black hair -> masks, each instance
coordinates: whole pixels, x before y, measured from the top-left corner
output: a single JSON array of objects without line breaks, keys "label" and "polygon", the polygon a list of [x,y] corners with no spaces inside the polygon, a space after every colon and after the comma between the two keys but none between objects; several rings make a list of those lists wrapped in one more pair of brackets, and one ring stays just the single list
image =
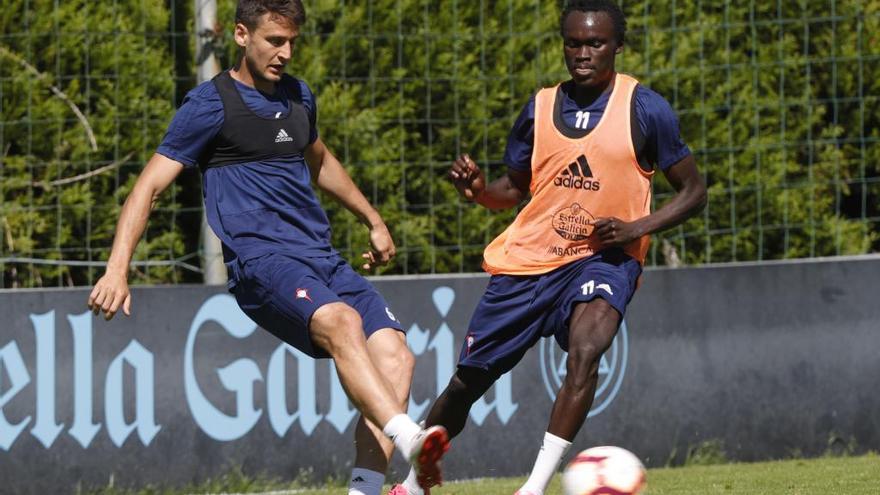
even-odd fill
[{"label": "black hair", "polygon": [[569,0],[566,4],[562,12],[560,19],[560,34],[564,37],[564,28],[566,20],[569,14],[575,11],[584,12],[605,12],[612,19],[614,26],[616,38],[618,45],[623,45],[625,40],[626,28],[626,19],[624,14],[620,7],[614,2],[610,0]]},{"label": "black hair", "polygon": [[293,23],[295,26],[300,27],[304,25],[306,21],[306,12],[301,0],[239,0],[237,6],[235,16],[235,22],[243,24],[250,29],[256,28],[258,21],[264,14],[269,13],[282,17]]}]

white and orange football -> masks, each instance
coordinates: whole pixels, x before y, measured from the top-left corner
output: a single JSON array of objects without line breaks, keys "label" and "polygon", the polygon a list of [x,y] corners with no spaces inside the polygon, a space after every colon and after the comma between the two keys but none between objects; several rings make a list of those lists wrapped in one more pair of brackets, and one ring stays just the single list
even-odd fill
[{"label": "white and orange football", "polygon": [[642,462],[632,453],[622,448],[611,446],[601,446],[588,449],[581,452],[568,464],[564,471],[562,479],[563,490],[566,495],[636,495],[642,492],[646,485],[646,473]]}]

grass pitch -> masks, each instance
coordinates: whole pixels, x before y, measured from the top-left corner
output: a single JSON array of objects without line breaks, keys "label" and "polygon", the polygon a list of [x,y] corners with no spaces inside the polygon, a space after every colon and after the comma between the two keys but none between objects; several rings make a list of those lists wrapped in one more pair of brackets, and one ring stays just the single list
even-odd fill
[{"label": "grass pitch", "polygon": [[[858,495],[880,495],[880,456],[875,454],[861,457],[829,458],[742,464],[730,464],[658,469],[648,470],[648,487],[644,495]],[[493,480],[454,483],[432,491],[432,495],[512,495],[524,479],[497,479]],[[559,476],[555,476],[547,495],[562,495]]]},{"label": "grass pitch", "polygon": [[[861,495],[880,495],[880,457],[876,453],[857,457],[829,457],[756,463],[739,463],[654,469],[648,471],[648,487],[644,495]],[[145,495],[222,494],[321,495],[347,495],[347,488],[335,482],[321,488],[303,488],[294,484],[274,483],[264,480],[254,480],[238,476],[220,478],[205,485],[184,490],[151,489],[134,492],[105,489],[91,493],[105,495]],[[512,495],[525,478],[489,478],[447,483],[442,487],[432,489],[432,495]],[[555,476],[546,495],[561,495],[559,476]]]}]

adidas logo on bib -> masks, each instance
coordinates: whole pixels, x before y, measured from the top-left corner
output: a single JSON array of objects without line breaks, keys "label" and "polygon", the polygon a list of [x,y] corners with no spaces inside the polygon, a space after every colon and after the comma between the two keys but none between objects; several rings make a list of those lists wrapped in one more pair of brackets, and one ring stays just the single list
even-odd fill
[{"label": "adidas logo on bib", "polygon": [[293,138],[289,136],[285,130],[281,129],[278,133],[275,139],[275,143],[288,142],[293,141]]},{"label": "adidas logo on bib", "polygon": [[585,156],[581,155],[577,159],[562,170],[553,182],[556,187],[562,187],[570,189],[577,189],[591,191],[598,191],[600,187],[599,181],[594,178],[588,162]]}]

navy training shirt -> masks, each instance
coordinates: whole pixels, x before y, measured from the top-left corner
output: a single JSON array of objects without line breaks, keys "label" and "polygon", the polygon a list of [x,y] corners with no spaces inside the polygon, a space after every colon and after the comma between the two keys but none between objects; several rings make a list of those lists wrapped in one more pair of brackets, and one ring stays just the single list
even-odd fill
[{"label": "navy training shirt", "polygon": [[[303,156],[249,162],[206,169],[203,175],[203,192],[208,223],[224,244],[224,259],[229,262],[236,258],[247,260],[270,253],[287,253],[302,256],[328,256],[336,253],[331,247],[329,221],[312,188],[310,172]],[[157,152],[188,167],[197,167],[199,158],[221,130],[224,122],[224,107],[214,82],[208,81],[190,91],[170,124]],[[285,118],[288,113],[288,98],[302,104],[307,111],[309,122],[309,146],[317,139],[316,115],[317,111],[314,95],[305,83],[285,74],[272,96],[235,80],[235,87],[247,108],[259,117],[271,119]]]},{"label": "navy training shirt", "polygon": [[[635,93],[635,112],[645,143],[640,161],[665,170],[689,155],[691,151],[681,138],[678,119],[668,102],[657,93],[639,84]],[[517,118],[509,134],[504,157],[505,162],[511,169],[527,172],[531,170],[531,161],[534,139],[535,98],[533,94]],[[582,108],[567,94],[570,84],[562,83],[562,113],[566,123],[571,127],[590,130],[596,126],[601,119],[610,97],[610,92],[602,95],[586,107]]]}]

